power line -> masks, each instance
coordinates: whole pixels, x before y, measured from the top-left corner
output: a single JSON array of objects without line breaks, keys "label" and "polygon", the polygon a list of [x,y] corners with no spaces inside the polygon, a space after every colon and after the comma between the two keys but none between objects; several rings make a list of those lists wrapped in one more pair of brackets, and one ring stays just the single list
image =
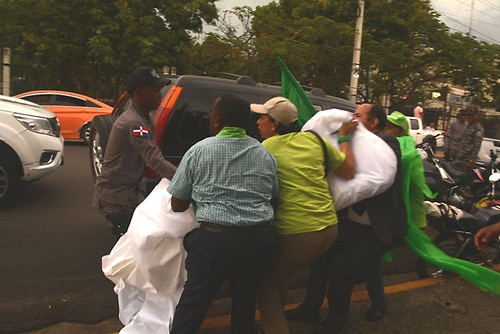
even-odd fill
[{"label": "power line", "polygon": [[500,11],[500,6],[498,6],[489,2],[490,1],[480,0],[478,1],[482,2],[491,8],[495,9]]},{"label": "power line", "polygon": [[486,13],[478,9],[474,8],[469,4],[467,4],[460,0],[458,0],[456,1],[471,9],[471,14],[472,16],[472,11],[476,11],[481,13],[495,20],[497,20],[498,17],[494,17],[492,16],[488,13]]},{"label": "power line", "polygon": [[[496,44],[500,44],[500,41],[495,40],[495,39],[488,36],[474,29],[470,29],[470,30],[475,32],[475,33],[483,36],[487,39],[495,43]],[[460,22],[445,14],[440,14],[443,16],[468,29],[469,29],[469,27],[461,22]],[[455,30],[455,31],[463,33],[463,31],[460,31],[456,29],[452,29]]]},{"label": "power line", "polygon": [[[491,13],[497,17],[495,17],[483,11],[478,9],[474,4],[475,0],[471,0],[470,5],[461,0],[456,0],[458,7],[454,8],[456,13],[456,9],[461,9],[461,13],[467,13],[468,8],[470,12],[470,16],[466,18],[464,17],[457,17],[464,21],[468,19],[469,21],[469,25],[467,25],[454,19],[453,17],[445,13],[438,11],[437,13],[446,18],[465,28],[464,31],[458,31],[460,32],[493,43],[500,44],[496,39],[487,35],[487,33],[491,31],[486,26],[486,33],[485,33],[473,28],[473,23],[480,24],[484,27],[485,24],[487,24],[491,27],[500,27],[492,23],[477,20],[473,20],[474,12],[482,13],[478,15],[483,18],[487,16],[491,18],[496,22],[500,21],[497,19],[500,15],[497,16],[493,7],[493,13]],[[485,0],[479,0],[484,4],[486,3]],[[436,2],[439,0],[433,0]],[[486,5],[490,5],[489,3]],[[462,8],[466,8],[465,10]]]}]

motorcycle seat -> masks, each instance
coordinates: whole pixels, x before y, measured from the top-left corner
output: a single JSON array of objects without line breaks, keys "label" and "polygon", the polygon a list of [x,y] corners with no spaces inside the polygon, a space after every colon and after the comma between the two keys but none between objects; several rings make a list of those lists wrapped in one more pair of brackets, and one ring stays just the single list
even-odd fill
[{"label": "motorcycle seat", "polygon": [[454,180],[456,184],[460,184],[470,179],[471,173],[470,171],[463,171],[456,168],[448,162],[443,160],[439,160],[441,165],[446,171]]},{"label": "motorcycle seat", "polygon": [[474,216],[483,226],[489,225],[496,224],[494,223],[500,222],[500,205],[496,204],[498,205],[493,205],[485,207],[480,209],[475,213],[474,212]]}]

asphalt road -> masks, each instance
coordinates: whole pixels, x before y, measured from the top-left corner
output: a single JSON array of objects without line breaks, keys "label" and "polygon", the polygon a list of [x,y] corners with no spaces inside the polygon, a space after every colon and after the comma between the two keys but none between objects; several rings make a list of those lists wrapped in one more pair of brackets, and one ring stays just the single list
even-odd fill
[{"label": "asphalt road", "polygon": [[87,146],[80,143],[66,143],[64,155],[64,165],[52,174],[34,182],[23,185],[18,201],[14,207],[0,212],[0,333],[20,333],[65,321],[83,323],[96,323],[116,316],[118,309],[112,283],[105,278],[101,271],[101,257],[110,251],[116,241],[96,209],[90,205],[93,194],[93,181],[89,167]]},{"label": "asphalt road", "polygon": [[[101,273],[101,257],[109,253],[116,241],[96,209],[91,206],[93,191],[93,183],[88,160],[88,147],[80,143],[65,143],[65,164],[52,174],[35,182],[23,185],[19,199],[14,207],[0,212],[0,334],[22,333],[35,330],[59,323],[95,324],[105,320],[116,318],[118,313],[117,300],[113,290],[113,284]],[[415,256],[403,246],[393,251],[395,262],[384,264],[384,274],[413,272],[415,268]],[[290,288],[294,289],[304,287],[306,270],[292,279]],[[227,293],[221,291],[216,299],[227,297]]]}]

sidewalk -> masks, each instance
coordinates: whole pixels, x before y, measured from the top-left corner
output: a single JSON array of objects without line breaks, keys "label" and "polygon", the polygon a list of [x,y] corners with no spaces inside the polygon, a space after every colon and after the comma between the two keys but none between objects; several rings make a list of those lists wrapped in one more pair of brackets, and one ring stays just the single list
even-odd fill
[{"label": "sidewalk", "polygon": [[[364,284],[357,285],[353,294],[351,307],[350,324],[343,329],[342,334],[374,333],[378,334],[459,333],[476,334],[491,333],[500,333],[500,296],[487,292],[482,291],[473,285],[456,276],[449,276],[441,278],[418,279],[416,273],[390,275],[385,277],[386,291],[388,295],[388,308],[383,320],[378,322],[368,322],[363,319],[369,304]],[[94,334],[109,334],[118,333],[122,326],[118,319],[111,319],[101,323],[92,325],[62,323],[40,330],[29,332],[29,334],[62,334],[71,333]],[[201,329],[199,334],[229,334],[229,299],[224,299],[213,302]],[[290,334],[310,334],[318,324],[294,321],[289,321]],[[289,295],[289,303],[285,309],[294,308],[302,299],[304,290],[292,290]],[[326,309],[322,308],[322,315],[326,317]],[[500,266],[496,266],[496,271],[500,270]]]}]

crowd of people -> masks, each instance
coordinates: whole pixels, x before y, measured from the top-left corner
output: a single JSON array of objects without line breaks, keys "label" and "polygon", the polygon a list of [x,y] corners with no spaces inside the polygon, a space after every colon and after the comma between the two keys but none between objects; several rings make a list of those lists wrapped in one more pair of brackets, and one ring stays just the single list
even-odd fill
[{"label": "crowd of people", "polygon": [[[420,228],[425,226],[423,190],[413,183],[424,175],[415,164],[415,146],[409,134],[409,124],[403,114],[395,112],[388,116],[381,106],[363,103],[354,111],[352,119],[342,124],[338,132],[337,147],[313,131],[300,131],[297,107],[285,97],[275,97],[262,104],[252,104],[232,94],[220,95],[213,104],[209,120],[211,136],[193,145],[186,153],[177,168],[164,159],[155,143],[155,129],[148,113],[160,103],[160,90],[167,82],[148,67],[138,67],[130,76],[127,88],[133,102],[115,122],[109,139],[102,171],[96,182],[94,202],[117,235],[125,233],[135,207],[144,199],[145,190],[140,177],[146,164],[161,176],[171,180],[168,191],[172,196],[171,205],[174,212],[182,212],[194,205],[198,227],[184,236],[187,277],[173,320],[171,334],[197,332],[213,299],[225,280],[229,281],[232,302],[231,317],[231,333],[288,333],[287,319],[320,319],[319,310],[326,295],[328,302],[328,315],[314,333],[336,333],[348,323],[352,288],[364,275],[371,303],[365,319],[372,321],[381,320],[387,307],[380,260],[383,254],[398,244],[406,233],[409,219]],[[356,160],[351,147],[351,138],[358,126],[363,126],[386,143],[397,159],[397,172],[389,188],[376,195],[336,212],[326,176],[330,170],[341,178],[350,179],[356,176],[356,165],[369,162]],[[477,111],[465,109],[443,134],[447,139],[446,156],[462,169],[471,168],[470,162],[477,154],[476,146],[484,131],[477,121]],[[297,309],[284,312],[289,278],[300,268],[307,265],[311,267],[304,301]],[[483,250],[488,242],[500,234],[500,223],[480,230],[475,239],[478,249]],[[245,129],[252,112],[259,115],[257,123],[263,142],[248,136]],[[261,315],[260,326],[253,324],[257,306]],[[423,119],[421,103],[414,110]]]}]

